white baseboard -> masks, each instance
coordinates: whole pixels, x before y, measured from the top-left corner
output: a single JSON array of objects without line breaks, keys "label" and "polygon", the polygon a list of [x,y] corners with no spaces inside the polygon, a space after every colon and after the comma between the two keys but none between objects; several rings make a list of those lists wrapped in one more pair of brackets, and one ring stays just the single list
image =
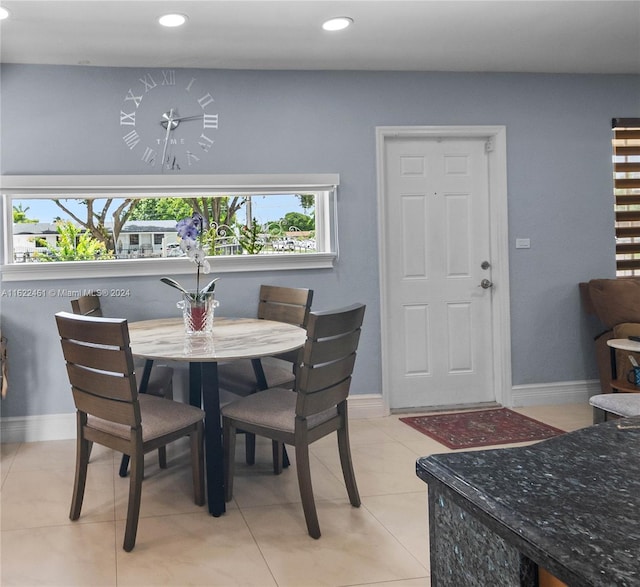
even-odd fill
[{"label": "white baseboard", "polygon": [[359,395],[350,395],[348,401],[349,419],[362,419],[383,417],[389,415],[389,410],[384,401],[382,394],[363,394]]},{"label": "white baseboard", "polygon": [[19,417],[6,417],[1,419],[0,432],[0,442],[5,443],[29,442],[72,439],[76,439],[76,417],[75,413]]},{"label": "white baseboard", "polygon": [[[38,416],[16,417],[8,417],[0,419],[0,442],[5,443],[31,442],[52,440],[75,439],[76,433],[76,420],[75,413]],[[512,407],[522,407],[538,405],[556,405],[587,402],[590,396],[600,393],[599,381],[593,380],[513,386],[512,391]],[[349,415],[351,419],[379,418],[389,415],[389,410],[384,401],[382,394],[363,394],[349,396]]]},{"label": "white baseboard", "polygon": [[538,405],[558,405],[574,403],[587,403],[590,396],[601,393],[601,389],[599,380],[591,380],[587,381],[575,381],[554,383],[536,384],[514,386],[511,393],[512,407],[522,407]]},{"label": "white baseboard", "polygon": [[[600,380],[584,380],[578,381],[547,383],[513,386],[511,393],[512,407],[522,407],[538,405],[561,405],[575,403],[587,403],[590,396],[601,393]],[[386,405],[381,394],[367,394],[365,395],[350,395],[349,400],[349,415],[351,419],[357,419],[383,417],[390,414],[390,410]]]}]

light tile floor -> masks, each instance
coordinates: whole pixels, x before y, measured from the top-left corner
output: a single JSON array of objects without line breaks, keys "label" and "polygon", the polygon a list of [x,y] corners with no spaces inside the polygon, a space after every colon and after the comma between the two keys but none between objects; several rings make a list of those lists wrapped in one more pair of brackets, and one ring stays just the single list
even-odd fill
[{"label": "light tile floor", "polygon": [[[1,583],[2,587],[44,585],[67,586],[157,586],[161,585],[256,586],[347,586],[408,587],[429,585],[427,486],[414,475],[416,457],[450,450],[399,421],[398,415],[383,418],[351,421],[352,454],[363,507],[351,508],[342,480],[334,435],[312,445],[312,473],[322,537],[314,541],[307,534],[299,497],[294,465],[279,476],[271,475],[270,443],[259,440],[256,466],[237,465],[234,500],[223,517],[214,518],[193,504],[187,444],[176,443],[168,449],[169,469],[159,470],[156,453],[148,454],[136,548],[129,554],[122,550],[129,480],[118,477],[119,454],[94,446],[82,514],[78,523],[68,519],[75,460],[75,441],[59,441],[1,445]],[[587,404],[517,408],[520,412],[567,431],[590,425],[592,412]],[[237,460],[242,463],[244,443],[239,440]]]}]

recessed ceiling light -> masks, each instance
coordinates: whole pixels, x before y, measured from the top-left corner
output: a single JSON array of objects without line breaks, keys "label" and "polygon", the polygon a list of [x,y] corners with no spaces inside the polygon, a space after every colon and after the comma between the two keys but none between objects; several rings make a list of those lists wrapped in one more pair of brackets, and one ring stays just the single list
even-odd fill
[{"label": "recessed ceiling light", "polygon": [[322,29],[329,31],[337,31],[342,30],[348,27],[353,23],[353,19],[349,17],[338,17],[328,20],[322,24]]},{"label": "recessed ceiling light", "polygon": [[0,7],[0,20],[3,20],[9,17],[9,11],[4,8]]},{"label": "recessed ceiling light", "polygon": [[158,21],[162,26],[169,27],[177,27],[183,25],[187,19],[186,15],[174,13],[175,14],[166,14],[160,17]]}]

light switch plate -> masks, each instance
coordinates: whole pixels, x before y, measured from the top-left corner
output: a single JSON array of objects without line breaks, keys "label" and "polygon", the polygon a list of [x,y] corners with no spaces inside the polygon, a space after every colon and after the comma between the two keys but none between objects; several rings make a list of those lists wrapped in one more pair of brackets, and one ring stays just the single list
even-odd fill
[{"label": "light switch plate", "polygon": [[529,249],[530,247],[530,239],[528,238],[516,238],[516,245],[515,243],[516,249]]}]

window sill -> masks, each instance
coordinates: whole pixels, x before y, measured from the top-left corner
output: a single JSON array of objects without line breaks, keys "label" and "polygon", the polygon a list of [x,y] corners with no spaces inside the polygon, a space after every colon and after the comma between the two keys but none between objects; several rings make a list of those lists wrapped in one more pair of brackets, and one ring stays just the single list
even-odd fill
[{"label": "window sill", "polygon": [[[194,264],[185,258],[177,259],[141,259],[108,261],[81,261],[46,263],[29,263],[5,265],[1,267],[3,282],[37,281],[115,277],[177,275],[194,273]],[[209,257],[211,268],[211,274],[264,271],[322,269],[333,268],[337,255],[333,253],[308,253],[310,254],[252,255],[242,255]]]}]

